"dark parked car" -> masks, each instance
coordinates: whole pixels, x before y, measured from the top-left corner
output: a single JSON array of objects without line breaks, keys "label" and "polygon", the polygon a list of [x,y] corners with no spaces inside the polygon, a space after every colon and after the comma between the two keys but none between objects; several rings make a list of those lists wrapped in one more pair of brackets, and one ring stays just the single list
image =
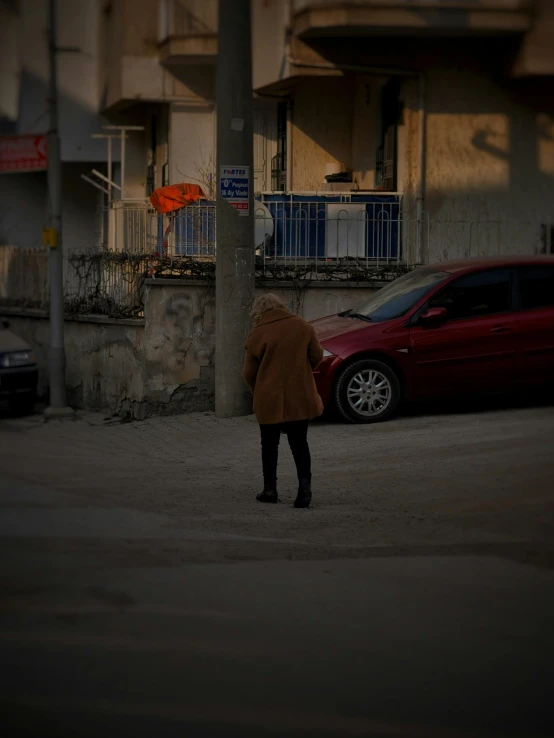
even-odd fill
[{"label": "dark parked car", "polygon": [[391,417],[403,398],[411,400],[506,392],[554,383],[554,256],[535,256],[448,262],[419,268],[386,285],[356,309],[315,321],[313,325],[325,350],[324,361],[315,373],[317,385],[326,407],[336,409],[344,420],[362,423],[382,421]]},{"label": "dark parked car", "polygon": [[35,402],[38,375],[38,371],[35,358],[29,345],[10,330],[8,321],[2,321],[0,325],[0,400],[7,400],[13,412],[20,414],[24,414],[32,412]]}]

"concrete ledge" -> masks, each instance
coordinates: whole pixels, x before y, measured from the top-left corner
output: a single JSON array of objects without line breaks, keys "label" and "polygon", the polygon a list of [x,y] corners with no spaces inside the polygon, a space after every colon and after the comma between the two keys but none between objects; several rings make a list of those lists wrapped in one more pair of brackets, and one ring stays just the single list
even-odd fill
[{"label": "concrete ledge", "polygon": [[[145,318],[119,318],[102,315],[91,314],[89,315],[84,314],[80,315],[66,315],[64,319],[66,321],[89,323],[105,324],[139,326],[145,325]],[[14,307],[0,306],[0,315],[26,318],[49,319],[49,312],[45,310],[35,309],[25,309]]]},{"label": "concrete ledge", "polygon": [[207,287],[214,286],[215,282],[212,280],[204,280],[181,278],[167,278],[162,277],[153,279],[151,278],[145,280],[145,285],[152,287],[178,286],[197,287]]},{"label": "concrete ledge", "polygon": [[[378,289],[389,282],[385,281],[376,280],[364,282],[359,282],[332,280],[299,280],[299,282],[276,280],[265,280],[262,278],[256,278],[256,286],[291,289],[292,288],[320,289],[339,288],[359,289],[361,288]],[[215,283],[213,281],[193,279],[175,278],[158,278],[154,279],[146,279],[145,284],[150,287],[164,287],[169,286],[176,287],[180,286],[191,287],[214,287]],[[305,286],[302,282],[306,282]]]},{"label": "concrete ledge", "polygon": [[[326,280],[299,280],[298,282],[286,281],[256,279],[257,286],[266,287],[292,289],[292,288],[299,289],[305,288],[306,289],[336,289],[340,288],[353,289],[378,289],[388,283],[381,281],[354,282],[348,281]],[[308,282],[304,285],[301,283]]]}]

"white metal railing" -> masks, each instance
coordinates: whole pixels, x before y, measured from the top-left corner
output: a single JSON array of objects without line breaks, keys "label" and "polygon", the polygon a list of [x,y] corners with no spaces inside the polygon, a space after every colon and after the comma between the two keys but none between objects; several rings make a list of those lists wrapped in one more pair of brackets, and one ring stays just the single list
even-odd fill
[{"label": "white metal railing", "polygon": [[[412,268],[420,261],[439,262],[451,259],[519,254],[554,254],[554,219],[482,221],[440,221],[425,217],[420,221],[392,208],[366,213],[363,218],[340,203],[336,212],[321,211],[321,203],[299,203],[302,207],[281,217],[258,202],[256,217],[256,274],[276,279],[289,279],[296,274],[299,278],[368,281],[382,267]],[[71,313],[98,313],[119,316],[142,315],[144,279],[157,270],[166,275],[213,274],[216,250],[215,209],[214,205],[196,205],[183,209],[171,220],[145,208],[136,208],[121,217],[126,227],[121,231],[123,240],[116,247],[64,252],[64,287],[66,312]],[[48,305],[48,249],[0,246],[0,305],[47,309]],[[315,207],[310,215],[308,204]]]},{"label": "white metal railing", "polygon": [[[538,217],[532,220],[503,219],[491,220],[432,219],[425,212],[420,220],[410,213],[401,209],[402,203],[395,197],[386,198],[381,202],[334,202],[318,200],[269,197],[263,201],[255,201],[255,250],[262,265],[276,262],[292,265],[313,265],[316,274],[320,264],[336,261],[355,261],[368,267],[395,264],[412,266],[423,261],[438,262],[448,259],[521,253],[552,253],[554,219]],[[216,229],[215,204],[201,201],[169,216],[161,216],[150,208],[133,205],[110,212],[111,223],[106,248],[135,254],[163,254],[174,257],[214,259],[216,251]]]}]

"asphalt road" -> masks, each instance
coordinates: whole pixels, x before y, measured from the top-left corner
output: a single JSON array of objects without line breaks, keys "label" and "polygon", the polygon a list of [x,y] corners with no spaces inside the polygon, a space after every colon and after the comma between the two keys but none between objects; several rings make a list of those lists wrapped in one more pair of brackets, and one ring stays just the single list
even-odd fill
[{"label": "asphalt road", "polygon": [[285,448],[279,477],[282,504],[264,507],[253,500],[259,484],[257,427],[248,418],[221,422],[210,415],[161,418],[121,426],[91,413],[74,422],[44,424],[39,416],[18,420],[0,415],[0,642],[1,660],[0,725],[6,738],[86,736],[242,736],[551,736],[554,731],[551,703],[554,680],[554,408],[500,406],[486,410],[432,410],[369,428],[316,423],[310,433],[316,472],[313,511],[294,511],[294,473]]}]

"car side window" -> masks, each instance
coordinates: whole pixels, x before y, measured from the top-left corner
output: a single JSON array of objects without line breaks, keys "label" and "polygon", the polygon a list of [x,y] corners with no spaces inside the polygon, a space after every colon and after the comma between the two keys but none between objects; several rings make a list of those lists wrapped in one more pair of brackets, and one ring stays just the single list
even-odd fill
[{"label": "car side window", "polygon": [[546,265],[537,265],[535,266],[523,266],[518,268],[520,291],[520,305],[522,310],[542,308],[552,306],[554,306],[554,267]]},{"label": "car side window", "polygon": [[473,318],[506,312],[510,310],[512,305],[512,281],[511,270],[506,268],[491,269],[465,275],[451,282],[437,295],[430,302],[429,307],[443,307],[447,309],[448,315],[448,320],[453,320]]}]

